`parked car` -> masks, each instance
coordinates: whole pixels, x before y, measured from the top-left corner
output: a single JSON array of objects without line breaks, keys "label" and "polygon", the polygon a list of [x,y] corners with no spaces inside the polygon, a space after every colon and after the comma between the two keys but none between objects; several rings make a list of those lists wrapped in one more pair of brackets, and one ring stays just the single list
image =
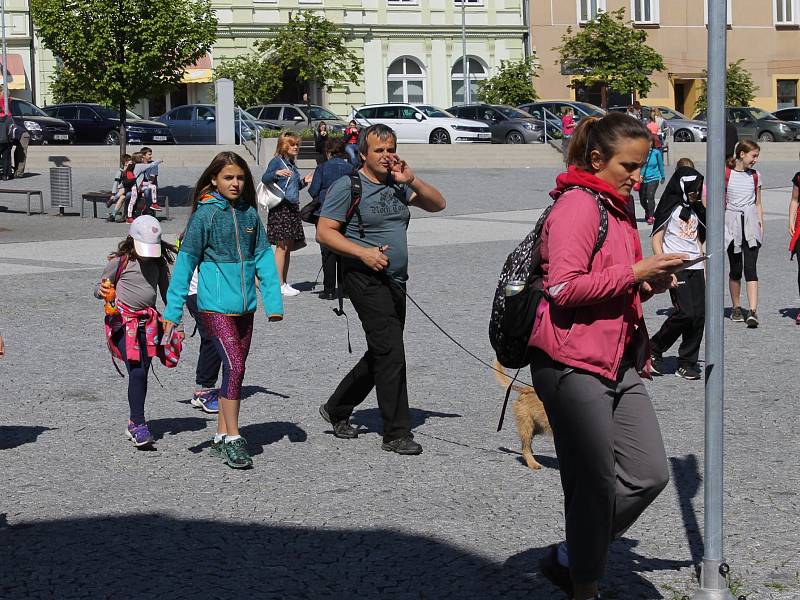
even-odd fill
[{"label": "parked car", "polygon": [[552,101],[544,101],[522,104],[517,107],[538,119],[545,120],[548,125],[548,135],[552,135],[557,132],[560,136],[561,130],[561,116],[565,108],[569,107],[573,109],[573,117],[576,123],[586,116],[596,116],[601,117],[606,114],[606,111],[599,107],[589,103],[574,101],[562,100],[556,100]]},{"label": "parked car", "polygon": [[275,104],[259,105],[248,108],[247,112],[259,119],[273,123],[284,129],[300,132],[309,126],[309,115],[311,119],[311,128],[316,129],[319,121],[325,121],[329,130],[343,132],[347,125],[343,119],[325,108],[317,105],[287,104]]},{"label": "parked car", "polygon": [[[181,105],[156,118],[156,120],[168,126],[176,143],[203,144],[216,144],[216,117],[215,106],[210,104]],[[234,114],[235,143],[240,143],[239,134],[246,140],[254,139],[264,129],[281,129],[275,124],[256,119],[249,113],[238,108]]]},{"label": "parked car", "polygon": [[[691,119],[685,115],[675,110],[665,106],[648,106],[642,105],[642,117],[649,118],[651,109],[658,108],[671,131],[674,142],[703,142],[707,141],[707,125],[705,120],[696,119]],[[626,112],[629,106],[615,106],[608,109],[609,111],[620,112]]]},{"label": "parked car", "polygon": [[[75,143],[101,143],[115,145],[119,144],[119,132],[120,120],[118,111],[93,103],[66,103],[47,106],[43,109],[47,114],[61,119],[71,124],[75,131]],[[169,144],[174,143],[171,133],[165,125],[149,120],[143,119],[131,111],[127,111],[126,118],[126,132],[128,143],[153,144]]]},{"label": "parked car", "polygon": [[783,121],[790,123],[794,125],[800,126],[800,107],[791,107],[789,108],[779,109],[773,113],[777,118]]},{"label": "parked car", "polygon": [[[491,132],[488,126],[483,123],[470,120],[460,119],[441,109],[423,104],[417,105],[398,103],[363,105],[353,112],[349,118],[354,119],[363,127],[378,123],[386,124],[394,130],[400,143],[424,143],[439,144],[462,143],[491,143]],[[434,115],[428,116],[426,111]]]},{"label": "parked car", "polygon": [[30,144],[38,145],[45,144],[72,144],[75,139],[75,133],[73,127],[63,120],[50,116],[40,108],[29,102],[15,98],[10,98],[11,113],[15,123],[25,128],[30,134]]},{"label": "parked car", "polygon": [[[740,139],[756,139],[760,142],[785,141],[793,141],[800,138],[800,127],[790,122],[781,120],[775,115],[761,109],[752,107],[727,107],[726,112],[727,120],[735,125]],[[706,116],[705,112],[700,112],[694,118],[700,120],[705,120]]]},{"label": "parked car", "polygon": [[544,136],[544,122],[519,109],[506,105],[493,105],[481,103],[455,106],[447,110],[458,117],[486,123],[490,129],[493,143],[507,143],[512,144],[535,143],[543,142]]}]

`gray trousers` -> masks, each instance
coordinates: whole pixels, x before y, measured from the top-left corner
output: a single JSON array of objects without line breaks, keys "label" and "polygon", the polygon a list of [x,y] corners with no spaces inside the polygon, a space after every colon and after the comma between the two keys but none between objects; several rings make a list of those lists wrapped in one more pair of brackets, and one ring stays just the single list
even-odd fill
[{"label": "gray trousers", "polygon": [[545,407],[553,432],[564,496],[566,535],[572,581],[576,583],[589,583],[601,579],[605,572],[610,542],[623,534],[665,487],[669,479],[668,466],[659,426],[651,401],[638,374],[631,364],[621,367],[618,379],[613,382],[556,362],[540,350],[536,349],[531,368],[534,386]]}]

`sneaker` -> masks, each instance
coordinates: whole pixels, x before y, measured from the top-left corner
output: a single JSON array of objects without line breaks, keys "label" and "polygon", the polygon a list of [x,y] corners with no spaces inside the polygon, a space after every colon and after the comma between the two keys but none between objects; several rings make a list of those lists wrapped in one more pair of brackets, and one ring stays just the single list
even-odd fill
[{"label": "sneaker", "polygon": [[158,203],[154,202],[150,205],[151,210],[159,212],[163,210],[163,209]]},{"label": "sneaker", "polygon": [[195,391],[191,400],[191,405],[200,409],[207,414],[216,414],[219,412],[218,399],[218,389],[207,389]]},{"label": "sneaker", "polygon": [[652,216],[646,218],[646,223],[649,225],[653,225],[654,223],[654,217]]},{"label": "sneaker", "polygon": [[115,222],[116,218],[116,215],[109,213],[109,214],[106,220],[108,222]]},{"label": "sneaker", "polygon": [[117,223],[122,223],[126,221],[126,220],[123,214],[119,213],[115,216],[114,222]]},{"label": "sneaker", "polygon": [[153,445],[155,441],[146,423],[142,424],[134,424],[133,422],[129,421],[127,425],[126,434],[128,438],[132,441],[135,447],[140,448],[149,447]]},{"label": "sneaker", "polygon": [[329,414],[325,404],[322,404],[319,409],[319,413],[325,421],[333,426],[334,436],[341,439],[354,439],[358,437],[358,433],[356,429],[352,427],[347,419],[334,422]]},{"label": "sneaker", "polygon": [[319,298],[323,300],[332,300],[336,299],[336,296],[335,291],[329,290],[325,290],[319,294]]},{"label": "sneaker", "polygon": [[545,555],[540,560],[538,564],[540,573],[557,587],[567,594],[571,599],[573,596],[573,587],[568,567],[561,565],[558,561],[558,544],[549,545]]},{"label": "sneaker", "polygon": [[662,353],[654,350],[651,353],[651,372],[656,375],[663,375],[664,372],[663,359]]},{"label": "sneaker", "polygon": [[126,223],[129,224],[133,223],[133,219],[134,220],[132,217],[128,217],[126,220]]},{"label": "sneaker", "polygon": [[215,442],[213,438],[211,440],[210,453],[213,457],[218,458],[222,458],[224,455],[223,444],[224,446],[224,438],[218,442]]},{"label": "sneaker", "polygon": [[419,455],[423,451],[422,446],[414,441],[412,436],[409,435],[405,437],[382,443],[382,449],[404,455]]},{"label": "sneaker", "polygon": [[290,284],[284,283],[281,287],[281,292],[283,296],[295,296],[301,293],[300,291],[294,288]]},{"label": "sneaker", "polygon": [[732,309],[730,320],[734,322],[744,322],[744,317],[742,311],[740,307],[736,307]]},{"label": "sneaker", "polygon": [[797,325],[800,325],[800,312],[799,310],[796,316],[795,321]]},{"label": "sneaker", "polygon": [[697,380],[701,379],[701,373],[699,369],[695,366],[679,366],[675,373],[675,375],[684,379],[689,380]]},{"label": "sneaker", "polygon": [[746,320],[746,324],[748,328],[757,328],[759,325],[759,321],[755,310],[750,310],[748,316]]},{"label": "sneaker", "polygon": [[244,437],[241,437],[229,443],[226,438],[222,443],[222,452],[225,459],[225,463],[230,467],[236,469],[242,469],[252,467],[253,461],[246,448],[246,441]]}]

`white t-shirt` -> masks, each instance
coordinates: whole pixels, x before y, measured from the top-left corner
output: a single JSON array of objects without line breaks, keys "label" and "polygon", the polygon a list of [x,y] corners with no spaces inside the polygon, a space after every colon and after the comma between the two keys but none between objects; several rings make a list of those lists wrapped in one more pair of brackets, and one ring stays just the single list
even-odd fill
[{"label": "white t-shirt", "polygon": [[188,295],[197,295],[197,289],[199,272],[198,269],[195,269],[189,287]]},{"label": "white t-shirt", "polygon": [[[738,171],[731,169],[730,176],[727,186],[727,204],[741,208],[749,206],[755,203],[756,199],[756,193],[754,183],[755,179],[752,172],[744,171]],[[763,180],[760,172],[758,175],[758,186],[763,188]]]},{"label": "white t-shirt", "polygon": [[[684,221],[679,217],[683,207],[679,204],[674,210],[665,228],[662,247],[664,253],[680,253],[687,254],[690,260],[697,258],[701,255],[702,250],[698,235],[698,219],[695,213],[691,210],[691,215],[688,221]],[[687,270],[704,269],[702,262],[686,268]]]}]

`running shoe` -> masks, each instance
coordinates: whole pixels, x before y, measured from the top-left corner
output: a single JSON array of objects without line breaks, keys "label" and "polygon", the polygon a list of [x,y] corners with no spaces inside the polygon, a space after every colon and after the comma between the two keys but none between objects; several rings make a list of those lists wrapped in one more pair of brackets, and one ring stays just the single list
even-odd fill
[{"label": "running shoe", "polygon": [[158,212],[162,211],[163,209],[157,202],[153,202],[150,207],[151,209],[152,210]]},{"label": "running shoe", "polygon": [[795,321],[797,325],[800,325],[800,311],[798,311]]},{"label": "running shoe", "polygon": [[736,307],[732,309],[730,320],[734,322],[744,322],[745,320],[742,311],[740,307]]},{"label": "running shoe", "polygon": [[204,412],[208,414],[215,414],[219,413],[218,396],[219,389],[207,389],[195,391],[191,400],[191,405],[202,410]]},{"label": "running shoe", "polygon": [[222,442],[222,449],[225,461],[228,466],[235,469],[242,469],[252,467],[253,461],[246,448],[246,441],[244,437],[239,438],[230,442],[226,440]]},{"label": "running shoe", "polygon": [[300,294],[300,291],[294,288],[290,285],[288,283],[284,283],[281,287],[281,292],[283,296],[295,296]]},{"label": "running shoe", "polygon": [[126,223],[130,224],[134,222],[132,221],[135,220],[131,217],[129,217],[126,219]]},{"label": "running shoe", "polygon": [[224,443],[224,438],[217,443],[213,438],[211,440],[210,453],[214,458],[220,458],[224,457],[224,451],[223,447]]},{"label": "running shoe", "polygon": [[651,350],[651,372],[656,375],[662,375],[664,372],[663,357],[661,352],[655,350]]},{"label": "running shoe", "polygon": [[759,325],[759,320],[755,310],[750,310],[746,320],[746,324],[748,328],[757,328]]},{"label": "running shoe", "polygon": [[135,447],[140,448],[151,447],[155,441],[146,423],[140,424],[135,424],[129,420],[126,431],[127,437],[132,441]]},{"label": "running shoe", "polygon": [[684,379],[689,380],[697,380],[701,379],[701,373],[699,369],[695,366],[681,366],[676,370],[675,375]]}]

